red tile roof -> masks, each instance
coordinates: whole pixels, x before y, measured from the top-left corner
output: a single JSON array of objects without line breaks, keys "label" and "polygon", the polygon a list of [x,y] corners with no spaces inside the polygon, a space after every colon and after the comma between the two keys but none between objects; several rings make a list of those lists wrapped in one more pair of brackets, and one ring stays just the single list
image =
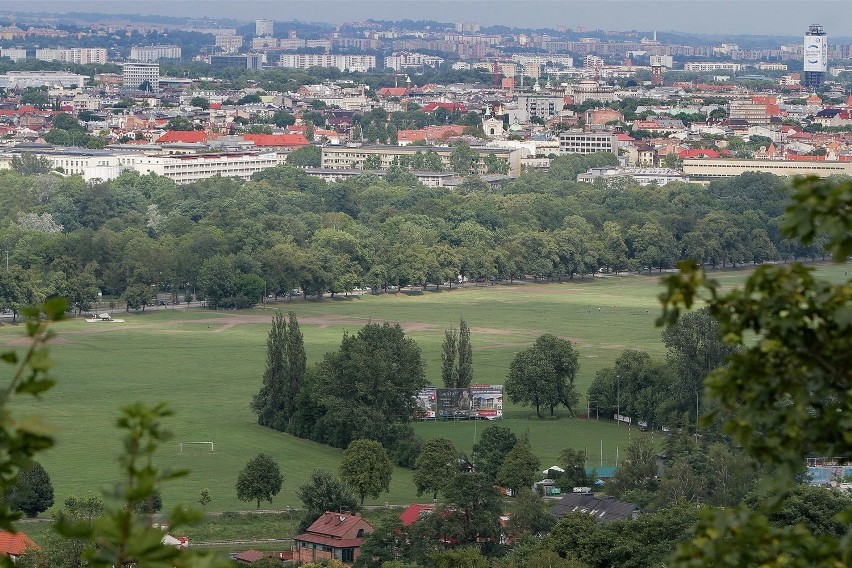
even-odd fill
[{"label": "red tile roof", "polygon": [[399,518],[403,526],[409,526],[421,518],[422,514],[428,514],[434,512],[434,506],[430,505],[412,504],[400,514]]},{"label": "red tile roof", "polygon": [[279,134],[275,135],[263,134],[242,134],[243,139],[254,142],[255,146],[261,147],[268,146],[304,146],[311,143],[301,134]]},{"label": "red tile roof", "polygon": [[26,550],[40,550],[40,547],[25,534],[21,532],[15,533],[4,531],[0,531],[0,557],[9,556],[19,556],[25,553]]},{"label": "red tile roof", "polygon": [[364,520],[360,515],[334,513],[336,512],[326,512],[307,528],[307,532],[322,535],[340,538]]},{"label": "red tile roof", "polygon": [[451,112],[457,111],[461,113],[465,113],[469,111],[464,104],[460,103],[442,102],[430,102],[423,106],[422,110],[427,113],[431,113],[437,110],[437,108],[443,108]]},{"label": "red tile roof", "polygon": [[187,143],[191,143],[206,142],[208,137],[207,133],[200,130],[183,131],[175,130],[170,130],[156,140],[156,143],[172,143],[176,142]]},{"label": "red tile roof", "polygon": [[388,97],[400,97],[405,95],[407,91],[405,87],[383,87],[378,90],[379,96]]},{"label": "red tile roof", "polygon": [[247,563],[252,563],[262,559],[266,556],[263,552],[251,549],[251,550],[246,551],[239,553],[234,556],[234,560]]}]

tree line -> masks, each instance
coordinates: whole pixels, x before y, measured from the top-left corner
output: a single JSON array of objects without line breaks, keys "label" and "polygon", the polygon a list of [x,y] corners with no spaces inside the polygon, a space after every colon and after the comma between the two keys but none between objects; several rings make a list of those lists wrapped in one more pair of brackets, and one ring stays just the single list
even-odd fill
[{"label": "tree line", "polygon": [[642,187],[628,180],[598,185],[576,183],[576,174],[597,163],[606,163],[612,156],[564,156],[555,159],[548,173],[529,172],[498,190],[470,180],[457,189],[424,187],[401,169],[382,179],[366,174],[344,182],[327,183],[289,166],[258,172],[250,182],[216,177],[181,186],[159,176],[127,173],[110,182],[86,184],[81,178],[39,173],[38,164],[17,162],[27,176],[12,170],[0,172],[0,233],[9,256],[9,270],[0,271],[0,298],[4,308],[15,309],[54,294],[65,295],[78,310],[88,310],[100,291],[121,308],[143,309],[162,294],[174,299],[206,299],[210,307],[248,307],[265,295],[346,293],[359,286],[378,291],[391,286],[453,286],[460,279],[569,279],[598,273],[672,268],[679,259],[691,257],[710,267],[823,256],[819,242],[807,245],[781,234],[780,227],[788,191],[785,179],[766,174],[751,173],[705,186],[679,183]]}]

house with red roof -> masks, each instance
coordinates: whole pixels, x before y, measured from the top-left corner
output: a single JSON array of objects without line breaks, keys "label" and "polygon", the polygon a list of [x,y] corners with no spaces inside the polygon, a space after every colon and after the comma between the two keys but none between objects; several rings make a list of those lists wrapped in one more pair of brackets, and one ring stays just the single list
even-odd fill
[{"label": "house with red roof", "polygon": [[154,142],[158,144],[169,143],[201,143],[206,142],[209,136],[205,131],[199,130],[191,130],[187,131],[181,130],[168,130]]},{"label": "house with red roof", "polygon": [[410,526],[423,517],[432,514],[435,509],[434,505],[418,504],[411,504],[400,514],[399,519],[404,527]]},{"label": "house with red roof", "polygon": [[334,559],[350,565],[359,557],[365,536],[375,529],[358,514],[327,512],[309,526],[306,532],[293,538],[293,559],[295,563],[306,562],[317,562]]},{"label": "house with red roof", "polygon": [[407,91],[406,87],[383,87],[378,90],[378,96],[383,97],[402,97],[406,95]]},{"label": "house with red roof", "polygon": [[0,530],[0,558],[10,558],[14,561],[19,557],[26,554],[30,551],[36,551],[41,550],[39,546],[23,532],[13,533],[4,530]]},{"label": "house with red roof", "polygon": [[443,108],[450,112],[458,112],[464,114],[469,112],[465,104],[453,102],[431,102],[426,104],[422,108],[423,112],[430,113],[434,113],[439,108]]}]

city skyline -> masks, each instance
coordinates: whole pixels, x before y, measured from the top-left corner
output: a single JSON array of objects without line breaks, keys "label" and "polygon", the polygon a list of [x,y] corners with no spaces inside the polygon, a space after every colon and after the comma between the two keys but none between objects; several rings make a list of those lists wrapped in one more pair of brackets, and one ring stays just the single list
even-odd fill
[{"label": "city skyline", "polygon": [[742,1],[728,0],[686,2],[677,0],[607,0],[592,2],[585,0],[434,0],[427,2],[415,0],[249,0],[238,2],[211,0],[184,0],[180,2],[150,1],[143,3],[120,0],[112,2],[79,0],[15,2],[0,0],[0,12],[41,12],[57,14],[75,12],[193,17],[201,13],[208,18],[226,18],[247,21],[258,18],[268,18],[280,21],[301,20],[337,24],[349,21],[378,20],[433,20],[445,22],[475,22],[484,25],[501,25],[522,28],[584,27],[591,30],[632,31],[673,31],[687,33],[722,35],[772,35],[795,36],[803,34],[811,23],[822,23],[830,37],[848,36],[852,25],[852,10],[844,9],[846,2],[831,0],[808,2],[757,0]]}]

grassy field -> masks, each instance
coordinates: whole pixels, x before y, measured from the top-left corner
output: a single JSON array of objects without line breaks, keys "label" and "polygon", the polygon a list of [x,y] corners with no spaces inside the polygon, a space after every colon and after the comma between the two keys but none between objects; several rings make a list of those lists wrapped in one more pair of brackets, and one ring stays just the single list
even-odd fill
[{"label": "grassy field", "polygon": [[[97,492],[117,478],[120,443],[114,424],[120,406],[135,401],[168,402],[177,415],[168,421],[176,437],[157,455],[160,467],[191,469],[191,476],[165,485],[164,505],[196,502],[201,489],[209,488],[213,500],[208,509],[215,511],[247,510],[253,506],[236,500],[234,485],[237,474],[248,460],[262,450],[279,460],[285,477],[284,489],[269,507],[279,509],[300,505],[294,493],[316,467],[336,471],[341,451],[258,427],[248,405],[261,383],[271,308],[246,311],[166,310],[141,314],[114,313],[127,323],[88,324],[78,319],[56,324],[58,335],[53,348],[58,384],[41,402],[17,404],[16,414],[42,414],[57,430],[57,445],[40,459],[52,477],[59,502],[64,495]],[[571,339],[580,353],[579,390],[584,393],[596,371],[611,364],[625,348],[642,349],[661,359],[664,355],[659,330],[652,324],[659,310],[656,299],[659,290],[657,277],[627,275],[566,283],[504,285],[439,292],[387,294],[335,300],[283,302],[278,306],[296,311],[304,333],[309,360],[315,361],[338,346],[344,331],[355,332],[367,321],[399,322],[420,345],[430,382],[439,383],[440,347],[444,330],[464,317],[472,328],[475,382],[503,384],[511,358],[546,331]],[[598,465],[602,446],[604,465],[613,465],[616,448],[624,449],[630,436],[640,434],[606,421],[578,419],[536,419],[533,410],[507,405],[502,423],[520,434],[526,431],[544,466],[551,465],[565,446],[588,450],[591,465]],[[447,436],[467,453],[486,422],[421,423],[415,428],[423,437]],[[372,504],[402,504],[417,500],[409,470],[395,470],[391,491]],[[0,343],[20,346],[23,329],[9,324],[0,326]],[[844,267],[821,266],[820,274],[832,280],[845,280]],[[739,283],[746,272],[717,273],[718,279],[725,285]],[[204,446],[178,444],[212,440],[214,453]]]}]

